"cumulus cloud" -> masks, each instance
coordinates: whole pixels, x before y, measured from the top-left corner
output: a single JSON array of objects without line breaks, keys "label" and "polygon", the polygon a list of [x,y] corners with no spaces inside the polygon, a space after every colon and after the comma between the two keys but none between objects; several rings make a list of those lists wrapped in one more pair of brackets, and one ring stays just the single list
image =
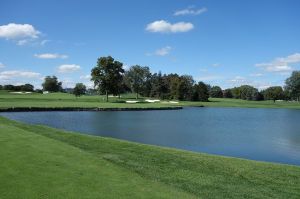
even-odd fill
[{"label": "cumulus cloud", "polygon": [[10,24],[0,26],[0,38],[3,38],[7,40],[11,40],[16,41],[17,44],[19,45],[23,45],[28,43],[28,42],[38,38],[41,33],[41,32],[35,29],[32,25],[28,24],[22,24],[8,23]]},{"label": "cumulus cloud", "polygon": [[80,66],[79,65],[71,64],[62,64],[64,65],[60,65],[58,68],[58,72],[61,73],[70,73],[75,72],[79,70],[80,70]]},{"label": "cumulus cloud", "polygon": [[168,22],[164,20],[159,20],[148,24],[146,28],[147,31],[151,32],[168,33],[169,33],[188,32],[194,28],[194,26],[192,23],[188,22],[181,22],[175,23],[173,24]]},{"label": "cumulus cloud", "polygon": [[43,54],[34,54],[35,57],[42,59],[57,59],[59,58],[64,59],[69,57],[67,55],[59,54],[45,53]]},{"label": "cumulus cloud", "polygon": [[0,80],[9,80],[15,78],[38,78],[42,75],[40,73],[28,71],[12,70],[10,71],[6,71],[0,72]]},{"label": "cumulus cloud", "polygon": [[272,72],[288,72],[292,70],[291,64],[293,64],[300,63],[300,53],[295,53],[286,57],[282,57],[276,58],[272,61],[271,62],[261,63],[256,64],[255,66],[263,68],[265,71]]},{"label": "cumulus cloud", "polygon": [[199,9],[186,8],[188,9],[179,10],[174,13],[174,16],[187,15],[199,15],[206,12],[207,10],[208,9],[204,7]]}]

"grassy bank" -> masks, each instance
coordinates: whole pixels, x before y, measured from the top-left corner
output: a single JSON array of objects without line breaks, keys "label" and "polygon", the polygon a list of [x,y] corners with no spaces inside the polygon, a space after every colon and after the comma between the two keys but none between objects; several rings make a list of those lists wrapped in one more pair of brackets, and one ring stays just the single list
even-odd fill
[{"label": "grassy bank", "polygon": [[16,122],[0,117],[0,192],[2,197],[7,198],[119,198],[300,198],[300,167],[267,163],[195,153],[121,141],[113,139],[77,134],[43,126],[29,125]]},{"label": "grassy bank", "polygon": [[15,107],[23,107],[58,108],[68,107],[69,108],[75,107],[86,108],[157,108],[161,108],[179,106],[195,106],[218,107],[238,107],[261,108],[283,108],[300,109],[300,102],[278,102],[274,103],[273,101],[248,101],[244,100],[234,99],[211,98],[209,102],[194,102],[182,101],[176,104],[169,103],[169,101],[164,101],[153,103],[145,103],[144,98],[138,99],[143,103],[129,104],[124,102],[127,100],[134,100],[135,94],[130,94],[122,95],[120,99],[114,97],[110,97],[109,102],[105,102],[105,96],[84,96],[77,98],[70,94],[62,93],[40,94],[35,93],[31,94],[14,94],[7,91],[0,91],[0,109],[3,109]]}]

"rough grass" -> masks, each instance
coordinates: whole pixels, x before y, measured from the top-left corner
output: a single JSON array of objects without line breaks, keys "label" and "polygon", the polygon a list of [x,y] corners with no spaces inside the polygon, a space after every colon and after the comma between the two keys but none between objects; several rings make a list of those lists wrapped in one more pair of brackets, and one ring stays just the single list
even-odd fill
[{"label": "rough grass", "polygon": [[114,139],[77,134],[43,126],[29,125],[16,122],[0,117],[0,191],[4,198],[27,198],[48,197],[55,198],[59,197],[66,198],[177,198],[293,198],[300,198],[300,167],[253,161],[204,154],[127,142]]},{"label": "rough grass", "polygon": [[[196,102],[182,101],[177,104],[168,103],[168,101],[164,101],[155,103],[143,103],[131,104],[123,103],[127,100],[135,100],[135,94],[126,94],[122,95],[120,100],[116,97],[110,97],[108,102],[105,101],[105,96],[83,96],[76,98],[74,95],[63,93],[37,94],[39,93],[25,94],[13,94],[6,91],[0,91],[0,109],[15,107],[44,107],[48,108],[67,107],[94,108],[158,108],[162,107],[183,106],[195,106],[218,107],[234,107],[257,108],[285,108],[300,109],[300,102],[278,102],[274,103],[273,101],[251,101],[235,99],[209,98],[209,102]],[[140,98],[139,101],[143,102],[145,98]]]}]

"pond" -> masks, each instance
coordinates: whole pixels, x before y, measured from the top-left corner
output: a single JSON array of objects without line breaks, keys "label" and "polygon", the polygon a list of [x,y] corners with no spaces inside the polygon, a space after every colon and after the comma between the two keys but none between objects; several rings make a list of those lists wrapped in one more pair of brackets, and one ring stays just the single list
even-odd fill
[{"label": "pond", "polygon": [[193,151],[244,158],[248,159],[300,165],[300,110],[278,109],[238,108],[185,108],[181,110],[153,111],[114,111],[94,112],[90,111],[80,112],[13,112],[0,114],[8,118],[33,124],[43,124],[53,127],[95,135],[110,137],[154,145],[164,146]]}]

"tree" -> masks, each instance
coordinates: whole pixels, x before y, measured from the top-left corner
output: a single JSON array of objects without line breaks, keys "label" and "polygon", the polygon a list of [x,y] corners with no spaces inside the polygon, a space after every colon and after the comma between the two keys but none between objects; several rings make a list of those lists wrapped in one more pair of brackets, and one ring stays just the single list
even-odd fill
[{"label": "tree", "polygon": [[233,96],[233,98],[237,99],[241,99],[241,94],[240,87],[235,87],[231,89],[231,92]]},{"label": "tree", "polygon": [[290,77],[286,79],[285,84],[285,89],[289,94],[290,97],[295,100],[299,101],[300,99],[300,71],[293,71]]},{"label": "tree", "polygon": [[255,94],[254,92],[253,99],[253,100],[257,101],[261,101],[264,100],[264,95],[260,92],[256,92]]},{"label": "tree", "polygon": [[223,94],[222,89],[218,86],[213,86],[212,88],[211,86],[210,92],[210,96],[214,98],[223,98]]},{"label": "tree", "polygon": [[86,86],[82,83],[77,83],[74,88],[73,90],[73,94],[77,97],[81,97],[80,96],[85,94],[86,92]]},{"label": "tree", "polygon": [[282,100],[286,97],[284,97],[284,92],[281,86],[274,86],[270,87],[263,91],[264,97],[267,100],[273,100],[275,104],[276,99],[277,100]]},{"label": "tree", "polygon": [[178,87],[178,99],[181,100],[191,100],[193,96],[193,89],[194,81],[192,77],[193,76],[186,75],[182,75],[184,76],[180,76],[180,79]]},{"label": "tree", "polygon": [[195,101],[202,101],[207,102],[209,97],[209,94],[208,87],[205,83],[201,82],[198,82],[198,84],[195,84],[193,87],[193,93],[192,100]]},{"label": "tree", "polygon": [[3,90],[15,90],[15,86],[8,84],[10,85],[5,85],[3,86]]},{"label": "tree", "polygon": [[255,93],[259,92],[257,91],[259,90],[253,87],[254,86],[247,85],[243,85],[239,87],[240,93],[240,95],[241,99],[246,100],[253,100],[254,98]]},{"label": "tree", "polygon": [[231,89],[225,89],[223,95],[224,98],[233,98],[233,95]]},{"label": "tree", "polygon": [[20,90],[22,91],[33,92],[34,90],[34,86],[30,84],[23,84],[25,85],[20,85]]},{"label": "tree", "polygon": [[123,68],[123,63],[116,61],[110,56],[106,57],[102,57],[98,58],[97,63],[97,64],[91,71],[91,79],[94,83],[94,87],[96,87],[100,92],[101,93],[105,93],[106,95],[106,101],[108,101],[108,94],[110,93],[114,94],[118,94],[120,93],[123,76],[124,72],[125,72]]},{"label": "tree", "polygon": [[44,91],[55,92],[61,91],[62,89],[62,82],[58,82],[58,80],[56,76],[46,76],[44,80],[44,83],[42,85]]},{"label": "tree", "polygon": [[146,85],[146,83],[150,76],[151,75],[149,67],[144,67],[137,65],[133,65],[135,66],[131,66],[129,70],[125,72],[125,80],[131,89],[132,91],[136,93],[136,99],[138,99],[138,96],[143,89]]}]

